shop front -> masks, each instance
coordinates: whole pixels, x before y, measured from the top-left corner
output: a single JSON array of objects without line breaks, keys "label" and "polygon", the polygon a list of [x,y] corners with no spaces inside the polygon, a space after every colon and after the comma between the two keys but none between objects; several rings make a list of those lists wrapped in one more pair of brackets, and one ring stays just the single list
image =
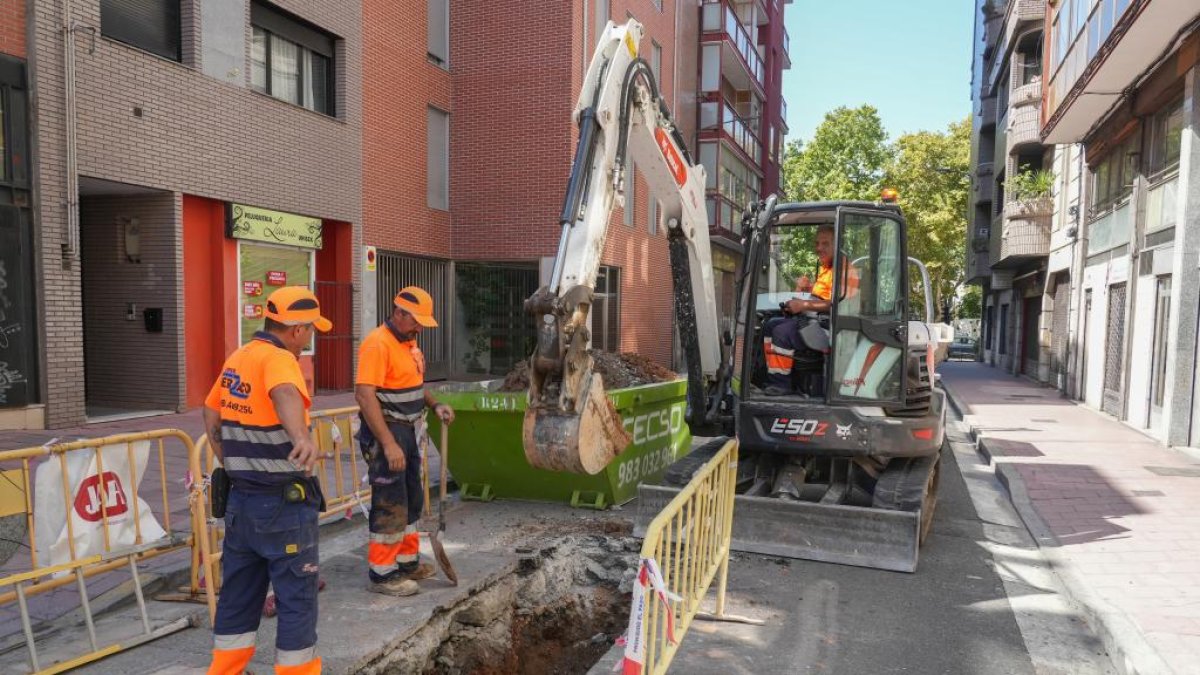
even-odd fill
[{"label": "shop front", "polygon": [[238,203],[224,203],[188,196],[184,200],[184,227],[191,250],[185,248],[185,292],[188,315],[212,321],[211,327],[189,321],[187,405],[200,405],[226,354],[249,341],[263,325],[267,299],[276,288],[299,285],[312,289],[321,298],[323,313],[335,322],[332,334],[320,335],[302,352],[300,363],[310,390],[347,389],[351,386],[352,307],[350,246],[352,241],[350,224]]}]

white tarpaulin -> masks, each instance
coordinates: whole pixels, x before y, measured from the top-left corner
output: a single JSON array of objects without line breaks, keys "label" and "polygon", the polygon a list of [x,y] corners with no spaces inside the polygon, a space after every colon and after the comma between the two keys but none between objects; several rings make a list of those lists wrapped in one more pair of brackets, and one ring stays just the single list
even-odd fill
[{"label": "white tarpaulin", "polygon": [[[102,447],[103,479],[98,473],[96,451],[84,450],[73,451],[66,454],[67,485],[70,489],[70,514],[74,537],[76,559],[104,553],[103,513],[107,511],[110,551],[137,543],[134,519],[134,498],[136,498],[143,543],[152,542],[166,535],[144,500],[137,496],[139,486],[132,481],[127,445],[123,443]],[[37,467],[35,478],[35,513],[36,544],[39,563],[43,565],[55,565],[72,561],[63,496],[62,462],[58,455],[51,455]],[[148,460],[150,441],[132,443],[136,475],[140,484]],[[105,496],[102,503],[101,489]]]}]

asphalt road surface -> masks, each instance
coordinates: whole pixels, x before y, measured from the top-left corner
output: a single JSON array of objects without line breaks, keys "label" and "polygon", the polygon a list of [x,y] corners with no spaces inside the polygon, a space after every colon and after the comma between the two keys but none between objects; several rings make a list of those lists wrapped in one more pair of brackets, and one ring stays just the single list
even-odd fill
[{"label": "asphalt road surface", "polygon": [[990,470],[981,463],[954,419],[943,451],[939,501],[932,533],[922,549],[917,573],[908,574],[737,553],[731,562],[727,612],[764,620],[764,626],[704,621],[695,621],[672,664],[671,673],[822,673],[873,674],[890,673],[1010,675],[1115,672],[1100,642],[1059,593],[1056,582]]}]

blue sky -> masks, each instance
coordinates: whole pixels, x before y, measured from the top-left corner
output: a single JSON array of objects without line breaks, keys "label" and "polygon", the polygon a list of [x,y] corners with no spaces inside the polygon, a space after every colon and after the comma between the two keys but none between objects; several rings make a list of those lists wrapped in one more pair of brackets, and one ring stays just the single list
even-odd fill
[{"label": "blue sky", "polygon": [[944,129],[949,122],[965,117],[970,110],[970,74],[974,0],[797,0],[785,6],[785,23],[790,36],[791,69],[783,72],[783,94],[788,106],[789,142],[798,138],[809,140],[827,111],[839,106],[855,107],[865,103],[876,106],[891,140],[906,132]]}]

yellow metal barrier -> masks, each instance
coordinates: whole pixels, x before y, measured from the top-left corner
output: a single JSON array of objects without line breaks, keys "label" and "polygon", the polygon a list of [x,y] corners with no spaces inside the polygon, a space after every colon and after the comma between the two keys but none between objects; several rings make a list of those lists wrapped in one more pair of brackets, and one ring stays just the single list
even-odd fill
[{"label": "yellow metal barrier", "polygon": [[[312,436],[321,453],[315,472],[326,500],[326,507],[319,517],[323,520],[335,515],[351,515],[347,512],[370,501],[370,486],[362,480],[366,474],[353,438],[353,421],[358,415],[358,407],[346,407],[311,413]],[[215,617],[215,598],[219,591],[221,554],[219,545],[224,529],[217,526],[210,514],[209,485],[207,480],[217,463],[206,436],[201,436],[195,444],[194,462],[191,471],[196,486],[192,503],[192,517],[194,530],[203,533],[193,551],[190,593],[196,598],[203,592],[209,607],[210,621]],[[201,589],[201,576],[205,580]]]},{"label": "yellow metal barrier", "polygon": [[[4,471],[4,485],[0,493],[1,516],[25,514],[28,533],[29,564],[27,568],[0,578],[0,588],[12,588],[0,594],[0,606],[17,601],[32,671],[54,673],[85,664],[186,627],[186,619],[155,629],[151,628],[138,573],[139,562],[185,548],[192,544],[190,533],[173,531],[168,493],[167,440],[179,441],[189,458],[195,455],[193,443],[184,432],[172,428],[140,433],[120,434],[101,438],[0,452],[0,466],[19,462],[19,467]],[[76,584],[87,629],[89,651],[79,656],[58,662],[43,670],[35,642],[28,602],[29,598],[72,583]],[[112,644],[102,645],[96,634],[94,617],[89,604],[86,579],[121,568],[129,569],[144,631],[136,637]],[[148,442],[157,449],[158,479],[157,493],[161,493],[161,507],[158,512],[165,535],[147,540],[142,530],[139,490],[130,489],[124,505],[110,504],[110,472],[105,472],[103,447],[125,445],[131,484],[138,486],[142,477],[137,474],[134,443]],[[32,476],[38,460],[59,462],[69,561],[53,565],[39,563],[36,542],[36,523]],[[100,553],[77,551],[73,513],[76,498],[69,480],[68,457],[90,452],[95,463],[103,545]],[[111,517],[128,513],[134,524],[135,541],[131,544],[121,545],[111,539]]]},{"label": "yellow metal barrier", "polygon": [[648,524],[641,551],[641,565],[635,597],[640,593],[646,600],[635,604],[627,637],[627,661],[633,655],[635,663],[640,660],[641,672],[652,674],[665,673],[713,581],[719,574],[715,613],[717,617],[724,614],[737,468],[737,441],[731,440],[694,475],[690,483]]}]

